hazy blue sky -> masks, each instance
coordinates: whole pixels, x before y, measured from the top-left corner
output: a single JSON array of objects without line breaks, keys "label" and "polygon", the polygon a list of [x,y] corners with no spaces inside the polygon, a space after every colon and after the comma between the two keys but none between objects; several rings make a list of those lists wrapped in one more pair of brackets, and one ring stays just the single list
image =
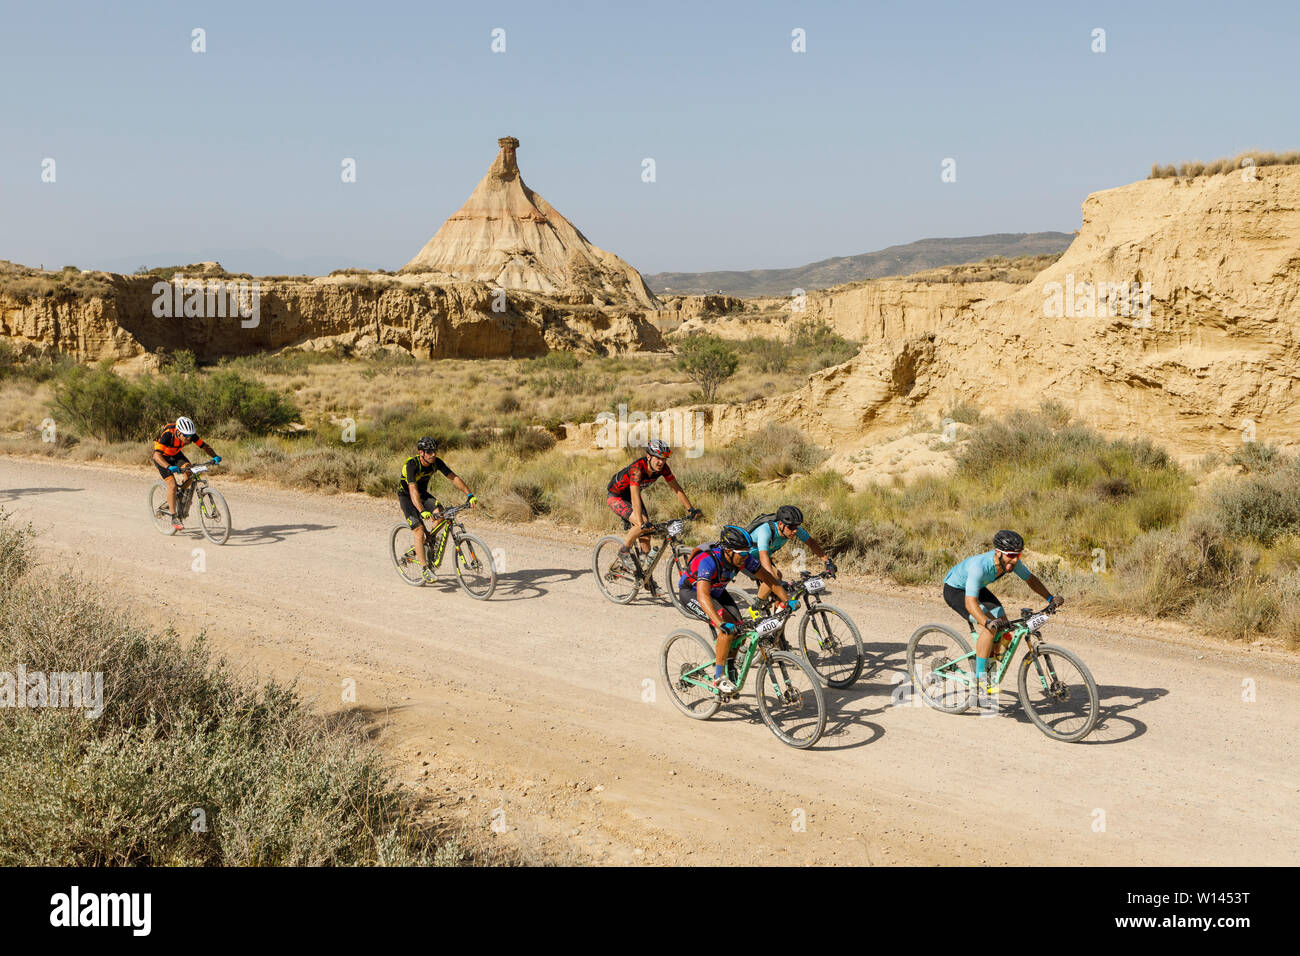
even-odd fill
[{"label": "hazy blue sky", "polygon": [[[228,268],[274,273],[294,259],[313,267],[400,267],[466,198],[495,155],[498,136],[517,135],[524,180],[595,241],[646,272],[790,266],[926,237],[1077,228],[1085,195],[1144,177],[1153,161],[1210,160],[1245,148],[1300,148],[1300,2],[1178,3],[556,3],[73,3],[4,1],[0,16],[0,257],[34,265],[131,268],[219,257]],[[358,182],[340,182],[342,158],[357,159]],[[957,160],[957,183],[939,181],[944,157]],[[207,53],[190,52],[194,27],[206,29]],[[807,53],[791,52],[793,28],[806,30]],[[57,162],[57,183],[40,182],[45,157]],[[1091,31],[1105,28],[1107,52],[1092,53]],[[495,27],[506,30],[506,53],[489,49]],[[641,181],[644,157],[656,160],[657,182]]]}]

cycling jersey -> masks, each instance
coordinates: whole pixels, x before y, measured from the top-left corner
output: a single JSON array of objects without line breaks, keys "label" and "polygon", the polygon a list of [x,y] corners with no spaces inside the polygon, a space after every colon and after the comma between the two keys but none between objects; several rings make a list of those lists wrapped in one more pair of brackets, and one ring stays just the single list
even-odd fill
[{"label": "cycling jersey", "polygon": [[408,484],[415,483],[421,499],[428,496],[428,481],[435,471],[440,471],[444,476],[451,478],[456,477],[440,457],[435,456],[432,462],[427,466],[422,465],[418,455],[405,459],[401,471],[401,479],[398,485],[398,491],[400,496],[408,496]]},{"label": "cycling jersey", "polygon": [[660,478],[674,482],[674,477],[666,462],[661,473],[657,474],[650,471],[648,459],[643,456],[615,474],[608,484],[607,490],[609,495],[630,499],[632,486],[644,487],[652,484]]},{"label": "cycling jersey", "polygon": [[[757,555],[763,551],[774,553],[779,550],[786,544],[788,539],[778,531],[775,520],[759,525],[750,532],[755,545],[750,554]],[[796,538],[802,542],[807,542],[811,539],[809,534],[801,525],[796,532]]]},{"label": "cycling jersey", "polygon": [[181,449],[187,444],[191,442],[200,448],[204,448],[210,455],[214,454],[209,446],[197,435],[191,440],[181,434],[173,422],[164,426],[158,438],[154,443],[154,450],[161,453],[165,458],[173,458],[180,455]]},{"label": "cycling jersey", "polygon": [[[1000,578],[1004,572],[999,572],[996,563],[994,549],[984,553],[971,556],[954,566],[944,578],[944,584],[955,588],[962,589],[967,596],[977,596],[981,590]],[[1025,564],[1018,560],[1011,570],[1023,580],[1028,580],[1031,573]]]},{"label": "cycling jersey", "polygon": [[691,558],[687,571],[679,577],[678,588],[694,588],[699,580],[709,581],[711,593],[715,595],[725,592],[725,586],[742,570],[751,577],[755,576],[761,567],[757,558],[750,553],[744,554],[744,567],[739,569],[723,559],[723,548],[719,543],[702,548]]}]

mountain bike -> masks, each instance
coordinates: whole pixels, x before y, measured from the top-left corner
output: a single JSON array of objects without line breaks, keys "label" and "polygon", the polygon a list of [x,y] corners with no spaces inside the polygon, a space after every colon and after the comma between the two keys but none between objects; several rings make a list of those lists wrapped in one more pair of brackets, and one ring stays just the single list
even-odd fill
[{"label": "mountain bike", "polygon": [[[456,516],[470,505],[463,504],[443,509],[436,518],[431,532],[427,529],[424,537],[426,566],[437,569],[441,564],[448,540],[454,542],[455,568],[458,582],[468,595],[477,600],[486,600],[493,594],[496,584],[496,571],[491,552],[481,539],[467,532]],[[419,587],[425,584],[411,538],[412,528],[403,522],[395,525],[391,530],[389,553],[399,577],[408,585]]]},{"label": "mountain bike", "polygon": [[703,720],[714,716],[724,703],[737,700],[752,667],[757,667],[755,694],[759,715],[775,736],[785,744],[802,750],[814,745],[823,734],[828,714],[819,676],[804,658],[786,647],[783,634],[790,611],[786,609],[755,622],[741,625],[741,631],[733,640],[743,643],[733,647],[726,670],[737,691],[724,697],[711,683],[715,657],[715,646],[692,630],[682,629],[670,633],[661,650],[660,673],[676,707],[690,718]]},{"label": "mountain bike", "polygon": [[[226,543],[231,531],[231,516],[225,499],[219,492],[209,486],[205,475],[214,465],[210,462],[189,466],[177,474],[176,513],[182,524],[188,516],[193,503],[197,498],[201,527],[204,535],[215,544],[220,545]],[[167,485],[165,481],[157,481],[150,486],[148,493],[148,505],[151,517],[158,531],[166,535],[176,534],[168,505]]]},{"label": "mountain bike", "polygon": [[[1042,642],[1041,628],[1058,609],[1051,602],[1039,613],[1023,608],[1021,618],[1007,622],[998,637],[990,680],[999,686],[1022,639],[1028,648],[1018,670],[1018,688],[1021,701],[1033,723],[1050,738],[1064,742],[1077,742],[1091,733],[1099,717],[1099,697],[1096,683],[1084,663],[1070,650]],[[927,705],[946,713],[963,713],[976,700],[974,631],[967,638],[947,626],[927,623],[912,634],[907,647],[907,668],[914,692],[919,692]]]},{"label": "mountain bike", "polygon": [[[802,570],[800,581],[783,584],[791,599],[800,599],[805,611],[797,627],[799,649],[826,685],[839,689],[851,686],[860,677],[864,664],[863,643],[858,629],[847,613],[835,606],[823,601],[826,590],[826,579],[835,578],[835,572],[827,570],[816,574]],[[756,619],[770,606],[770,597],[767,602],[751,606],[748,613]]]},{"label": "mountain bike", "polygon": [[672,556],[667,566],[666,579],[667,591],[673,603],[681,609],[676,596],[677,575],[684,572],[683,564],[693,549],[679,542],[693,516],[687,516],[649,524],[642,529],[640,538],[663,539],[646,556],[635,543],[624,555],[620,553],[624,545],[624,537],[617,535],[607,535],[597,541],[592,554],[592,570],[598,587],[607,599],[618,604],[629,604],[644,585],[648,587],[652,596],[657,597],[659,588],[653,579],[653,572],[666,553]]}]

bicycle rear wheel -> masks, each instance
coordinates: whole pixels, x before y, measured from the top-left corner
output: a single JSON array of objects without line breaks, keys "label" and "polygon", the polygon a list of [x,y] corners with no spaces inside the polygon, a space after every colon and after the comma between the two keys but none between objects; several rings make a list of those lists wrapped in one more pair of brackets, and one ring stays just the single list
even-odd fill
[{"label": "bicycle rear wheel", "polygon": [[674,608],[684,616],[691,620],[698,620],[697,616],[686,608],[682,603],[679,595],[678,582],[688,569],[688,560],[691,552],[689,550],[682,552],[673,551],[671,558],[665,558],[665,580],[667,593]]},{"label": "bicycle rear wheel", "polygon": [[155,527],[160,533],[170,536],[175,534],[169,509],[167,497],[167,486],[165,482],[160,481],[152,484],[149,489],[147,499],[151,517]]},{"label": "bicycle rear wheel", "polygon": [[798,635],[800,651],[827,685],[836,688],[844,688],[852,685],[860,676],[864,662],[863,644],[858,630],[846,613],[832,605],[821,603],[811,606],[799,622]]},{"label": "bicycle rear wheel", "polygon": [[1095,681],[1085,665],[1075,654],[1059,646],[1040,644],[1034,652],[1026,654],[1021,663],[1018,676],[1018,686],[1021,700],[1033,723],[1049,737],[1064,742],[1078,742],[1093,730],[1099,716],[1099,697]]},{"label": "bicycle rear wheel", "polygon": [[709,683],[714,665],[715,649],[708,642],[693,631],[682,629],[670,633],[661,649],[660,676],[675,706],[690,718],[703,720],[713,716],[721,706],[721,700],[713,689],[704,685]]},{"label": "bicycle rear wheel", "polygon": [[968,640],[946,626],[935,624],[924,625],[912,634],[907,647],[907,667],[913,693],[919,693],[927,705],[946,713],[957,714],[966,711],[974,702],[975,686],[975,663]]},{"label": "bicycle rear wheel", "polygon": [[615,534],[600,538],[593,551],[592,570],[598,587],[607,599],[618,604],[628,604],[634,599],[640,588],[641,584],[630,555],[620,556],[620,550],[623,546],[623,539]]},{"label": "bicycle rear wheel", "polygon": [[201,524],[204,535],[215,544],[220,545],[227,541],[231,531],[231,516],[224,497],[214,489],[206,488],[201,491],[198,503]]},{"label": "bicycle rear wheel", "polygon": [[759,713],[763,721],[780,741],[798,749],[805,749],[815,744],[824,732],[827,715],[820,677],[800,655],[786,651],[768,651],[766,660],[760,661],[757,671],[755,691]]},{"label": "bicycle rear wheel", "polygon": [[496,581],[496,571],[492,554],[485,543],[479,538],[468,534],[455,537],[455,551],[456,573],[461,586],[473,599],[485,600],[491,597],[495,589]]},{"label": "bicycle rear wheel", "polygon": [[406,523],[398,523],[391,530],[388,552],[396,571],[403,581],[409,585],[419,587],[424,586],[420,565],[416,560],[412,529]]}]

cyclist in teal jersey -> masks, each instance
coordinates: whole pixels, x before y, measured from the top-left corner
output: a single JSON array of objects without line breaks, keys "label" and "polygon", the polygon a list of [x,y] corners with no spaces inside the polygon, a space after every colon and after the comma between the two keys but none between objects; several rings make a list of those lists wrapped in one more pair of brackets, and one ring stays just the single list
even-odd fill
[{"label": "cyclist in teal jersey", "polygon": [[[827,570],[834,572],[836,567],[827,554],[802,526],[804,519],[802,511],[792,504],[779,507],[773,517],[765,521],[756,520],[756,524],[751,526],[750,533],[754,543],[751,553],[759,559],[760,566],[777,580],[784,580],[773,562],[772,555],[781,549],[787,541],[796,539],[808,545],[816,555],[824,560]],[[770,586],[761,582],[757,597],[760,602],[768,599],[772,593]]]},{"label": "cyclist in teal jersey", "polygon": [[944,602],[968,622],[977,638],[976,655],[977,689],[981,702],[998,694],[999,688],[987,682],[988,660],[996,640],[996,633],[1007,623],[1001,601],[987,589],[989,585],[1011,571],[1024,580],[1034,592],[1060,606],[1063,600],[1052,595],[1047,588],[1019,559],[1024,548],[1023,537],[1014,531],[1001,530],[993,538],[994,550],[969,557],[956,565],[944,576]]}]

